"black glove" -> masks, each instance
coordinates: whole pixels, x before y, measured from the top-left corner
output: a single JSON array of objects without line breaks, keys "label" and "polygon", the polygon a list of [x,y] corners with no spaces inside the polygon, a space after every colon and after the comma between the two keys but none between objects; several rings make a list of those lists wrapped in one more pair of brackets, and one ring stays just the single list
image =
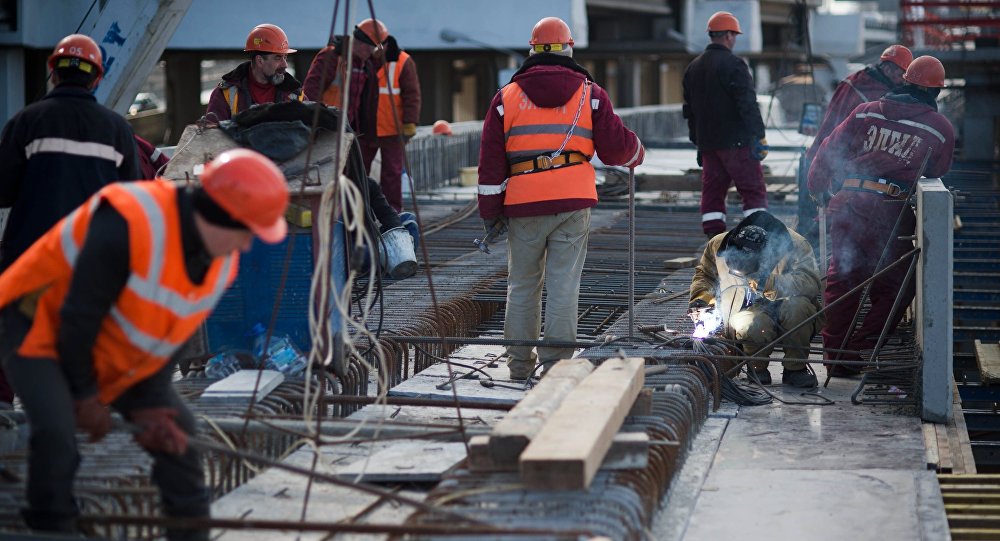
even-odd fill
[{"label": "black glove", "polygon": [[690,302],[687,312],[688,317],[695,323],[699,321],[701,312],[711,309],[708,303],[700,299],[698,299]]},{"label": "black glove", "polygon": [[498,223],[501,224],[501,231],[506,230],[506,218],[502,216],[491,218],[483,218],[484,229],[488,234]]},{"label": "black glove", "polygon": [[768,154],[769,150],[769,146],[766,138],[762,137],[760,139],[754,142],[751,148],[751,155],[754,159],[758,161],[762,161]]},{"label": "black glove", "polygon": [[702,154],[700,151],[696,151],[696,162],[699,167],[703,167],[703,161]]}]

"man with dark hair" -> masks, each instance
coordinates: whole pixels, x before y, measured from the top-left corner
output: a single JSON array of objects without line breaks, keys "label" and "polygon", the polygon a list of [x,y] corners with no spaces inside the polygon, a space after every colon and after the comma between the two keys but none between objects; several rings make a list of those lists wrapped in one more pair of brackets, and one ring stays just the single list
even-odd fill
[{"label": "man with dark hair", "polygon": [[297,51],[290,48],[286,33],[279,27],[272,24],[262,24],[255,27],[248,35],[244,51],[250,53],[250,59],[223,76],[217,88],[213,90],[205,116],[211,121],[227,120],[238,113],[254,105],[266,103],[278,103],[288,101],[303,101],[302,83],[286,72],[288,55]]},{"label": "man with dark hair", "polygon": [[742,33],[737,19],[729,12],[716,12],[709,20],[707,29],[712,43],[686,69],[683,80],[684,98],[683,115],[688,122],[690,140],[697,146],[697,164],[703,167],[701,207],[703,232],[710,238],[726,230],[726,193],[733,183],[742,197],[744,217],[767,208],[766,188],[760,162],[767,154],[765,131],[748,66],[731,52],[737,36]]},{"label": "man with dark hair", "polygon": [[[811,247],[807,241],[766,211],[760,211],[746,218],[730,232],[718,234],[709,241],[697,266],[690,290],[689,314],[696,325],[696,336],[706,336],[722,325],[725,333],[740,341],[744,352],[753,356],[768,356],[771,351],[760,349],[819,311],[820,276]],[[795,387],[814,387],[818,381],[802,361],[808,357],[809,343],[818,326],[810,322],[793,332],[780,343],[784,351],[782,383]],[[753,361],[747,367],[749,377],[764,384],[772,383],[767,361]]]},{"label": "man with dark hair", "polygon": [[[131,128],[122,116],[98,103],[91,93],[99,84],[104,71],[100,49],[92,39],[85,35],[75,34],[62,38],[47,61],[55,88],[40,101],[26,107],[9,120],[0,137],[0,207],[11,209],[0,247],[0,272],[9,267],[25,250],[58,221],[105,185],[120,180],[140,179],[139,162]],[[0,370],[0,408],[12,402],[13,394]]]}]

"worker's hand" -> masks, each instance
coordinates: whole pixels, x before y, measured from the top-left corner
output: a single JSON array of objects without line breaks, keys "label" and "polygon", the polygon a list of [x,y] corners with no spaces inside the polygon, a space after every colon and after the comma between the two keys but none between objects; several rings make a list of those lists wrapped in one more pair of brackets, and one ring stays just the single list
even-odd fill
[{"label": "worker's hand", "polygon": [[130,419],[141,431],[134,435],[135,441],[145,449],[151,452],[157,452],[176,455],[182,455],[186,452],[188,443],[188,436],[176,423],[174,419],[177,415],[177,411],[172,408],[161,407],[134,410],[129,413]]},{"label": "worker's hand", "polygon": [[703,167],[703,159],[701,151],[697,151],[696,154],[696,162],[699,167]]},{"label": "worker's hand", "polygon": [[412,123],[406,123],[402,125],[402,134],[405,142],[408,142],[411,138],[415,136],[416,132],[416,124]]},{"label": "worker's hand", "polygon": [[810,193],[810,196],[817,206],[822,207],[827,207],[833,195],[828,191],[824,191],[819,193]]},{"label": "worker's hand", "polygon": [[753,145],[751,149],[751,155],[755,160],[761,161],[766,158],[769,152],[769,146],[766,138],[763,137],[756,141]]},{"label": "worker's hand", "polygon": [[74,402],[74,413],[77,427],[90,435],[90,442],[95,442],[100,440],[112,429],[112,421],[109,409],[104,405],[100,403],[96,395],[80,400]]},{"label": "worker's hand", "polygon": [[708,303],[703,300],[699,299],[689,303],[689,307],[687,311],[688,318],[689,317],[695,325],[701,318],[702,312],[709,311],[712,309]]},{"label": "worker's hand", "polygon": [[493,228],[499,224],[501,231],[506,230],[507,226],[507,222],[506,218],[502,216],[491,218],[483,218],[484,228],[487,233],[493,230]]}]

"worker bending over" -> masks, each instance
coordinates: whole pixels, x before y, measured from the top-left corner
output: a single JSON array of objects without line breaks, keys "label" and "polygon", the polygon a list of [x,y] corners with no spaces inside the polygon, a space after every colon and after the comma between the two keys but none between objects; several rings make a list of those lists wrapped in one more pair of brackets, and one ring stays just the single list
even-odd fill
[{"label": "worker bending over", "polygon": [[[811,195],[822,205],[829,203],[831,254],[824,299],[828,306],[881,269],[876,267],[888,242],[888,251],[881,268],[895,261],[912,248],[912,242],[904,239],[915,234],[915,216],[908,202],[918,178],[943,176],[951,167],[955,141],[954,130],[949,120],[937,112],[936,97],[944,85],[945,71],[940,61],[929,55],[912,60],[903,77],[906,84],[876,101],[860,105],[823,142],[809,171],[808,186]],[[857,351],[873,348],[886,322],[894,329],[915,294],[915,284],[911,281],[903,290],[904,268],[886,274],[872,283],[869,294],[871,307],[857,331],[851,326],[860,300],[860,292],[829,309],[823,333],[824,347]],[[830,367],[830,375],[835,377],[857,375],[858,369],[837,365]],[[827,359],[862,360],[857,353],[827,353]],[[890,314],[897,295],[902,295],[900,309]],[[901,221],[898,230],[892,230],[901,215]]]},{"label": "worker bending over", "polygon": [[[548,17],[539,21],[532,30],[530,56],[520,69],[492,100],[484,123],[480,154],[478,198],[480,214],[488,231],[506,222],[508,229],[508,285],[504,332],[505,339],[537,340],[541,329],[541,297],[543,282],[546,290],[544,339],[550,341],[575,341],[580,280],[586,255],[590,226],[590,208],[597,204],[595,172],[590,162],[596,151],[605,164],[633,167],[643,162],[644,150],[636,134],[624,127],[604,89],[593,82],[592,76],[572,59],[573,40],[568,26],[560,18]],[[531,376],[538,358],[545,366],[573,356],[574,348],[539,347],[537,357],[530,346],[509,346],[507,350],[511,378],[523,380]]]},{"label": "worker bending over", "polygon": [[[704,335],[720,324],[725,334],[737,340],[747,355],[767,357],[771,351],[760,349],[815,314],[819,309],[820,277],[812,249],[808,242],[766,211],[760,211],[746,218],[728,233],[721,233],[710,239],[696,268],[690,290],[689,313],[697,326],[709,325]],[[810,340],[820,326],[810,321],[779,342],[784,351],[782,383],[790,386],[807,388],[817,385],[817,378],[802,361],[807,359]],[[748,366],[748,377],[763,384],[772,383],[767,361],[753,361]]]},{"label": "worker bending over", "polygon": [[[205,485],[200,452],[187,442],[195,432],[195,420],[171,385],[175,354],[205,320],[237,273],[239,251],[248,251],[255,236],[268,243],[281,242],[288,228],[283,216],[289,197],[284,176],[273,163],[251,150],[227,151],[205,166],[200,188],[184,189],[164,180],[109,185],[57,224],[0,276],[0,358],[22,403],[31,427],[26,509],[22,513],[26,524],[34,530],[75,532],[79,510],[71,489],[80,458],[73,430],[79,428],[97,442],[112,429],[109,405],[137,427],[135,439],[153,458],[152,477],[160,492],[164,515],[173,518],[208,518],[211,496]],[[208,540],[208,530],[168,528],[168,540]]]}]

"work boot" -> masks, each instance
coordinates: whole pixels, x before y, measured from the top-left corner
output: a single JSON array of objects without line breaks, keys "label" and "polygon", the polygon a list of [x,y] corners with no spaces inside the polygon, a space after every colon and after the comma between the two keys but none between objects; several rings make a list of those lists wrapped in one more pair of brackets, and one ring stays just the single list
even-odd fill
[{"label": "work boot", "polygon": [[763,385],[770,385],[772,382],[772,378],[770,372],[766,368],[762,369],[757,369],[747,366],[747,377],[750,382],[758,382]]},{"label": "work boot", "polygon": [[510,359],[507,363],[509,370],[509,378],[514,381],[523,381],[529,378],[535,370],[535,360],[526,360]]},{"label": "work boot", "polygon": [[809,388],[816,387],[818,383],[816,376],[807,369],[803,368],[799,370],[784,370],[782,376],[782,384],[799,388]]}]

